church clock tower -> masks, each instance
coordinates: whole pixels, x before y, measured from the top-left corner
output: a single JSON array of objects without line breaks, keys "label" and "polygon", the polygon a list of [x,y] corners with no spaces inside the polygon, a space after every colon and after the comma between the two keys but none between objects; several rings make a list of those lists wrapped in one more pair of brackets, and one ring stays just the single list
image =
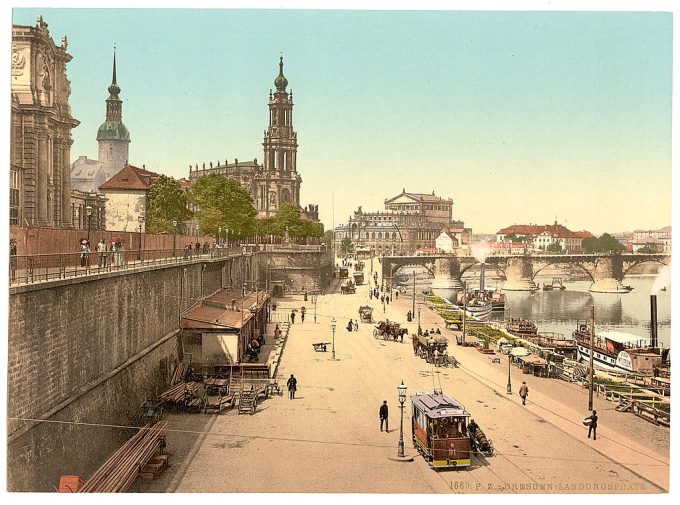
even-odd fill
[{"label": "church clock tower", "polygon": [[97,140],[99,144],[99,159],[108,179],[124,168],[129,159],[128,154],[130,139],[130,135],[128,130],[122,122],[122,102],[118,95],[121,90],[116,81],[116,58],[114,49],[112,82],[108,89],[110,95],[106,102],[106,120],[99,128],[97,135]]},{"label": "church clock tower", "polygon": [[269,125],[264,134],[264,170],[265,180],[260,186],[256,201],[257,210],[260,217],[268,217],[274,214],[282,203],[292,203],[299,208],[301,179],[296,170],[297,140],[297,133],[293,130],[292,119],[293,100],[292,89],[289,94],[286,90],[288,82],[283,73],[283,57],[279,63],[280,71],[274,82],[277,91],[272,95],[271,90],[269,97]]}]

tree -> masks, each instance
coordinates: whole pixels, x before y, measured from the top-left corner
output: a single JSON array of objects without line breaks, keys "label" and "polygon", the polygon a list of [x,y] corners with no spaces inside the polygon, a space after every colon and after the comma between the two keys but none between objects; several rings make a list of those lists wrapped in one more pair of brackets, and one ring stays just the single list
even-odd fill
[{"label": "tree", "polygon": [[637,251],[638,253],[647,254],[652,254],[659,253],[661,249],[662,248],[655,244],[646,244]]},{"label": "tree", "polygon": [[583,240],[582,245],[583,249],[588,252],[598,253],[615,252],[621,252],[625,250],[625,246],[608,233],[604,233],[600,238],[590,237]]},{"label": "tree", "polygon": [[351,252],[352,251],[354,247],[352,241],[349,237],[344,237],[341,242],[340,249],[343,254],[347,254]]},{"label": "tree", "polygon": [[334,235],[333,230],[326,230],[323,235],[323,241],[326,245],[330,247],[333,242],[334,238]]},{"label": "tree", "polygon": [[149,233],[160,233],[173,231],[173,227],[172,222],[176,220],[178,228],[191,217],[192,213],[187,207],[189,200],[186,193],[182,188],[178,181],[171,177],[164,175],[160,175],[156,182],[150,186],[148,194],[147,212],[145,217],[146,221],[146,231]]},{"label": "tree", "polygon": [[283,236],[287,229],[289,237],[301,237],[305,236],[305,226],[299,209],[295,204],[289,203],[283,203],[279,208],[274,218],[274,229],[276,230],[276,234]]},{"label": "tree", "polygon": [[556,242],[549,244],[546,249],[547,252],[553,252],[558,253],[562,252],[562,248],[560,244]]},{"label": "tree", "polygon": [[259,236],[277,235],[275,225],[275,220],[272,216],[267,218],[258,218],[256,222],[255,230],[255,234]]},{"label": "tree", "polygon": [[198,209],[195,214],[203,232],[210,235],[217,234],[218,228],[227,229],[229,240],[236,240],[253,235],[255,231],[257,212],[253,206],[251,195],[238,182],[217,174],[213,174],[201,177],[192,185],[190,200],[197,205]]}]

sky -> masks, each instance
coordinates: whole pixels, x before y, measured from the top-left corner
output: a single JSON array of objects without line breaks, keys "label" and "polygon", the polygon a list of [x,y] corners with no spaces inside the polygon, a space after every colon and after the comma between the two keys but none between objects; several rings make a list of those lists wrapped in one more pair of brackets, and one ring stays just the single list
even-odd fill
[{"label": "sky", "polygon": [[11,17],[14,24],[33,25],[41,13],[56,43],[66,34],[72,59],[68,66],[72,115],[82,123],[73,130],[72,161],[82,155],[97,159],[96,131],[104,119],[115,43],[123,121],[131,133],[130,163],[178,178],[188,176],[188,165],[263,158],[262,140],[268,121],[268,93],[278,72],[278,57],[283,52],[286,76],[294,96],[293,125],[298,134],[298,172],[302,175],[301,204],[317,203],[326,228],[343,223],[359,205],[368,211],[384,210],[384,200],[405,191],[436,194],[454,200],[453,215],[476,233],[492,233],[511,224],[549,224],[556,220],[571,229],[596,233],[653,229],[671,224],[672,12],[566,12],[181,9],[16,9]]}]

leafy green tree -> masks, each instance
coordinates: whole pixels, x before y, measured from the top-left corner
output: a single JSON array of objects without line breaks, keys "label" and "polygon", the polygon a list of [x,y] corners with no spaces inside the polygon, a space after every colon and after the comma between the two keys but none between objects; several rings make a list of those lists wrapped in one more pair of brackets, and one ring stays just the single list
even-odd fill
[{"label": "leafy green tree", "polygon": [[274,235],[278,235],[275,225],[275,220],[272,216],[268,218],[258,218],[256,223],[255,230],[256,235],[263,236]]},{"label": "leafy green tree", "polygon": [[546,249],[547,252],[555,252],[557,253],[562,252],[562,248],[560,244],[556,242],[549,244]]},{"label": "leafy green tree", "polygon": [[334,239],[334,235],[333,230],[326,230],[323,235],[323,241],[328,247],[332,244]]},{"label": "leafy green tree", "polygon": [[347,237],[346,237],[342,239],[340,247],[341,252],[344,254],[350,253],[353,249],[354,247],[351,238]]},{"label": "leafy green tree", "polygon": [[250,194],[238,182],[217,174],[200,177],[192,186],[190,200],[197,205],[196,217],[204,233],[211,235],[217,234],[219,228],[228,229],[228,236],[230,240],[235,240],[253,235],[256,227],[256,213]]},{"label": "leafy green tree", "polygon": [[641,248],[637,251],[638,253],[647,254],[654,254],[660,252],[661,249],[662,248],[654,244],[647,244]]},{"label": "leafy green tree", "polygon": [[160,233],[173,231],[172,221],[176,221],[178,230],[193,214],[187,207],[189,200],[186,193],[182,188],[178,181],[171,177],[161,174],[157,181],[149,187],[146,220],[146,231],[149,233]]},{"label": "leafy green tree", "polygon": [[284,203],[279,208],[274,218],[274,227],[277,235],[283,236],[287,230],[290,237],[304,237],[305,227],[299,208],[295,204],[289,203]]},{"label": "leafy green tree", "polygon": [[594,237],[590,237],[583,240],[582,245],[583,249],[588,252],[598,253],[615,252],[621,252],[625,250],[625,246],[608,233],[605,233],[598,238]]}]

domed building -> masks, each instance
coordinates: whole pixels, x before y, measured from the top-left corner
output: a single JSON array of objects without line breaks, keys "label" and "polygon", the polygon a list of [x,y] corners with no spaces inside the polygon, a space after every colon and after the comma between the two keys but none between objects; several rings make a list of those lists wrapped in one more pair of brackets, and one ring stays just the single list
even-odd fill
[{"label": "domed building", "polygon": [[108,87],[109,96],[106,102],[106,118],[99,128],[96,137],[99,145],[98,160],[89,159],[85,156],[81,156],[71,164],[71,183],[73,188],[86,193],[99,193],[99,187],[104,181],[108,180],[123,169],[127,164],[129,156],[130,133],[122,121],[122,100],[118,97],[121,90],[116,81],[116,56],[114,51],[112,84]]},{"label": "domed building", "polygon": [[118,96],[121,90],[116,81],[116,57],[114,51],[112,82],[108,89],[110,95],[106,101],[106,120],[99,128],[97,134],[97,140],[99,144],[99,159],[108,179],[124,168],[129,158],[128,154],[129,152],[130,136],[128,129],[122,122],[122,101]]}]

